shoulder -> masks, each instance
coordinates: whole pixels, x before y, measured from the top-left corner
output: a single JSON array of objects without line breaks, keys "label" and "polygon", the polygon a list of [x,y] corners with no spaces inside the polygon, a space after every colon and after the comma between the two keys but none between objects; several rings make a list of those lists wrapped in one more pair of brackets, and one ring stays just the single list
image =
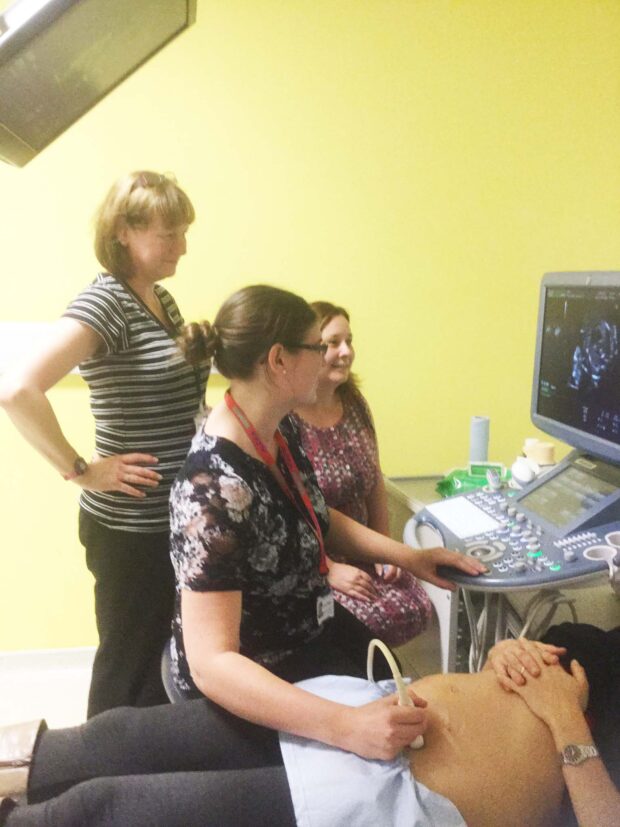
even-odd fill
[{"label": "shoulder", "polygon": [[80,292],[70,304],[68,309],[80,309],[85,311],[90,309],[94,312],[123,315],[122,304],[122,298],[127,292],[121,283],[106,273],[99,273],[95,280]]},{"label": "shoulder", "polygon": [[284,417],[280,423],[279,428],[287,443],[292,454],[296,460],[300,458],[307,462],[307,453],[304,447],[302,440],[305,423],[295,414],[291,412]]},{"label": "shoulder", "polygon": [[345,418],[358,420],[366,427],[370,429],[374,434],[375,428],[373,417],[368,402],[359,390],[353,389],[348,392],[343,400],[343,404],[345,412]]},{"label": "shoulder", "polygon": [[250,491],[252,479],[252,470],[247,462],[249,458],[240,448],[230,441],[217,436],[206,434],[201,430],[195,436],[184,464],[178,476],[178,482],[187,482],[195,491],[204,493],[223,486],[228,490],[235,488],[244,488]]},{"label": "shoulder", "polygon": [[296,411],[292,411],[287,417],[291,420],[292,427],[294,428],[298,438],[306,449],[313,436],[321,430],[311,423]]},{"label": "shoulder", "polygon": [[293,440],[298,440],[300,435],[300,419],[296,413],[290,412],[280,421],[280,430],[287,440],[290,438]]},{"label": "shoulder", "polygon": [[322,514],[326,515],[326,504],[317,479],[314,463],[315,459],[312,454],[302,442],[300,435],[298,424],[289,413],[280,423],[280,430],[286,441],[292,456],[299,470],[315,509]]},{"label": "shoulder", "polygon": [[292,411],[284,418],[283,423],[288,420],[299,430],[300,427],[303,420],[296,411]]},{"label": "shoulder", "polygon": [[66,317],[75,319],[93,329],[102,339],[107,353],[114,352],[120,348],[127,348],[128,332],[129,326],[124,306],[123,297],[127,292],[121,283],[112,276],[106,273],[100,273],[95,280],[79,294],[68,306],[63,315]]},{"label": "shoulder", "polygon": [[215,436],[199,433],[195,437],[185,462],[173,485],[170,498],[171,516],[171,528],[173,532],[185,526],[198,514],[212,514],[204,530],[219,532],[226,527],[241,526],[247,522],[255,494],[250,471],[243,463],[243,453],[234,444]]}]

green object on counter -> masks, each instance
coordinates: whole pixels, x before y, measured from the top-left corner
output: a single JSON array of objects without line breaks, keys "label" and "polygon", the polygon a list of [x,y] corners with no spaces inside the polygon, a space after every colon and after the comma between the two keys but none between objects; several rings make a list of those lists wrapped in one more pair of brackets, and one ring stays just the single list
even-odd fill
[{"label": "green object on counter", "polygon": [[[437,484],[435,488],[436,492],[441,496],[445,498],[458,494],[463,494],[473,490],[484,488],[488,484],[486,477],[479,474],[474,475],[470,474],[468,468],[456,468],[451,471],[442,478]],[[510,470],[504,468],[504,473],[500,474],[500,479],[503,484],[507,484],[512,477]]]}]

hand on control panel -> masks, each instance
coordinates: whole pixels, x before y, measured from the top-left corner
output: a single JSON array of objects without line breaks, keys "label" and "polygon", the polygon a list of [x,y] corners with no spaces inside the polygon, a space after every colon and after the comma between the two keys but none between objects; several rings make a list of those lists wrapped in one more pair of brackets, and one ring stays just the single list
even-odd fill
[{"label": "hand on control panel", "polygon": [[[451,568],[467,575],[476,576],[487,572],[487,567],[474,558],[440,547],[413,552],[411,564],[405,567],[417,577],[442,588],[454,591],[457,587],[449,578],[449,572],[442,571],[447,568]],[[441,566],[442,572],[438,571]]]}]

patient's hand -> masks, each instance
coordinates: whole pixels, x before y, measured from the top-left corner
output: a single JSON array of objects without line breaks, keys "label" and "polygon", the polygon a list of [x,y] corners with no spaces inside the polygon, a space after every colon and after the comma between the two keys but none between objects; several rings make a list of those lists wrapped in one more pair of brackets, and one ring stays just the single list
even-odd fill
[{"label": "patient's hand", "polygon": [[579,710],[584,711],[587,707],[589,688],[584,668],[575,660],[571,660],[571,672],[567,673],[560,664],[548,666],[541,664],[541,672],[538,679],[518,685],[513,681],[512,690],[521,696],[532,712],[554,731]]},{"label": "patient's hand", "polygon": [[559,663],[559,657],[567,652],[565,648],[521,638],[500,641],[489,650],[485,669],[493,668],[502,687],[512,692],[514,685],[521,686],[525,685],[527,676],[538,677],[541,673],[541,667],[545,665],[553,665]]}]

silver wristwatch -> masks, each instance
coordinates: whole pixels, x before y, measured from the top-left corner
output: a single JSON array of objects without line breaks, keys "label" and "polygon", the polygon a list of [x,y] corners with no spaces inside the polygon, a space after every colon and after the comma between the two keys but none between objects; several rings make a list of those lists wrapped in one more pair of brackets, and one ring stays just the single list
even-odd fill
[{"label": "silver wristwatch", "polygon": [[567,765],[576,766],[581,764],[589,758],[595,758],[599,756],[599,752],[594,745],[589,745],[569,744],[560,752],[561,761],[562,765]]}]

